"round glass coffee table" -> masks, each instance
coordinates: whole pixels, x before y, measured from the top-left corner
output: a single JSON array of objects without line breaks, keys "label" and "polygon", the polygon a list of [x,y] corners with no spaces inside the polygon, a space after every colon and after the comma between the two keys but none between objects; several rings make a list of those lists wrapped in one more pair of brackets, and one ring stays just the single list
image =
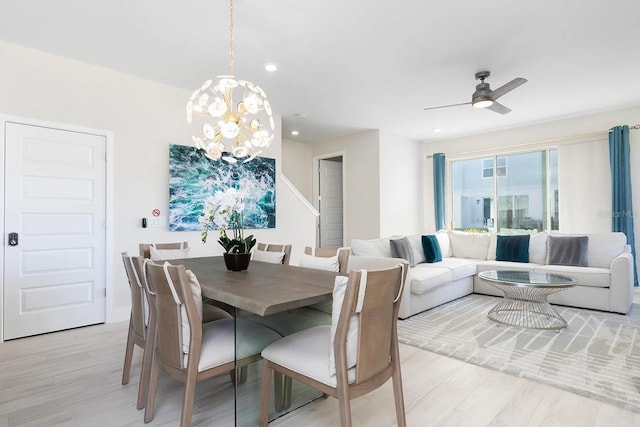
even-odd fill
[{"label": "round glass coffee table", "polygon": [[488,318],[502,324],[527,328],[559,331],[567,326],[566,322],[547,300],[547,295],[573,287],[577,283],[576,279],[566,276],[551,273],[508,270],[491,270],[478,273],[479,277],[504,292],[504,298],[489,311]]}]

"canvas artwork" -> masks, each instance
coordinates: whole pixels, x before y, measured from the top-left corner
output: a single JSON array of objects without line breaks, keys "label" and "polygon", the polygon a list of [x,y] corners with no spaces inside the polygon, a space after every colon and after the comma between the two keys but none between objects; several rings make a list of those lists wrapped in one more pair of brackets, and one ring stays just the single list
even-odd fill
[{"label": "canvas artwork", "polygon": [[258,157],[247,163],[239,162],[232,164],[222,161],[211,161],[199,150],[194,147],[179,145],[169,145],[169,231],[200,231],[199,218],[206,199],[217,191],[223,191],[230,187],[241,189],[249,195],[245,198],[244,229],[255,229],[276,228],[276,188],[275,159]]}]

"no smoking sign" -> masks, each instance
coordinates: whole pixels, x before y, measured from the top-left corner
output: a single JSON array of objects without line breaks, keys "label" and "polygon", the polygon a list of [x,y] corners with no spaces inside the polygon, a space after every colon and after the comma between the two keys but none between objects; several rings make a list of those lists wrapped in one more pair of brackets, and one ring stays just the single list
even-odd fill
[{"label": "no smoking sign", "polygon": [[160,216],[161,213],[159,209],[158,210],[157,208],[152,210],[152,214],[155,218],[156,217]]}]

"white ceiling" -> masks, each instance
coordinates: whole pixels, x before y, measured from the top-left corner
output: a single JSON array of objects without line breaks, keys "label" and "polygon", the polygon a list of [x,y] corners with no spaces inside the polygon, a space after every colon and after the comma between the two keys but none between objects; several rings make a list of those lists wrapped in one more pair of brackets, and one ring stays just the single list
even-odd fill
[{"label": "white ceiling", "polygon": [[[374,128],[422,141],[447,138],[622,107],[640,105],[640,0],[487,0],[483,2],[467,0],[432,1],[419,0],[235,0],[235,75],[263,86],[276,112],[283,116],[283,137],[305,141],[318,141]],[[228,2],[224,0],[0,0],[0,39],[192,90],[210,77],[228,72]],[[464,106],[424,112],[423,107],[469,101],[477,83],[473,75],[480,70],[492,71],[488,81],[494,89],[518,76],[530,81],[499,100],[514,111],[506,115]],[[276,62],[280,69],[271,75],[262,69],[265,62]],[[287,135],[294,127],[302,133],[296,138]]]}]

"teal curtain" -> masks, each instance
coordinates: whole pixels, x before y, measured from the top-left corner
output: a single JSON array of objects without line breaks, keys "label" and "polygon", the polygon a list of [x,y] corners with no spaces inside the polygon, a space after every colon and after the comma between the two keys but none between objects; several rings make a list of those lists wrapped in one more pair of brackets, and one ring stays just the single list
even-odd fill
[{"label": "teal curtain", "polygon": [[440,230],[445,229],[445,155],[442,153],[437,153],[433,155],[433,172],[434,194],[435,225],[436,230]]},{"label": "teal curtain", "polygon": [[630,158],[629,127],[626,125],[622,126],[616,126],[609,131],[609,144],[610,164],[612,176],[612,231],[617,232],[624,232],[631,249],[634,261],[634,286],[638,286],[637,272],[635,262],[636,258],[633,213],[631,181]]}]

